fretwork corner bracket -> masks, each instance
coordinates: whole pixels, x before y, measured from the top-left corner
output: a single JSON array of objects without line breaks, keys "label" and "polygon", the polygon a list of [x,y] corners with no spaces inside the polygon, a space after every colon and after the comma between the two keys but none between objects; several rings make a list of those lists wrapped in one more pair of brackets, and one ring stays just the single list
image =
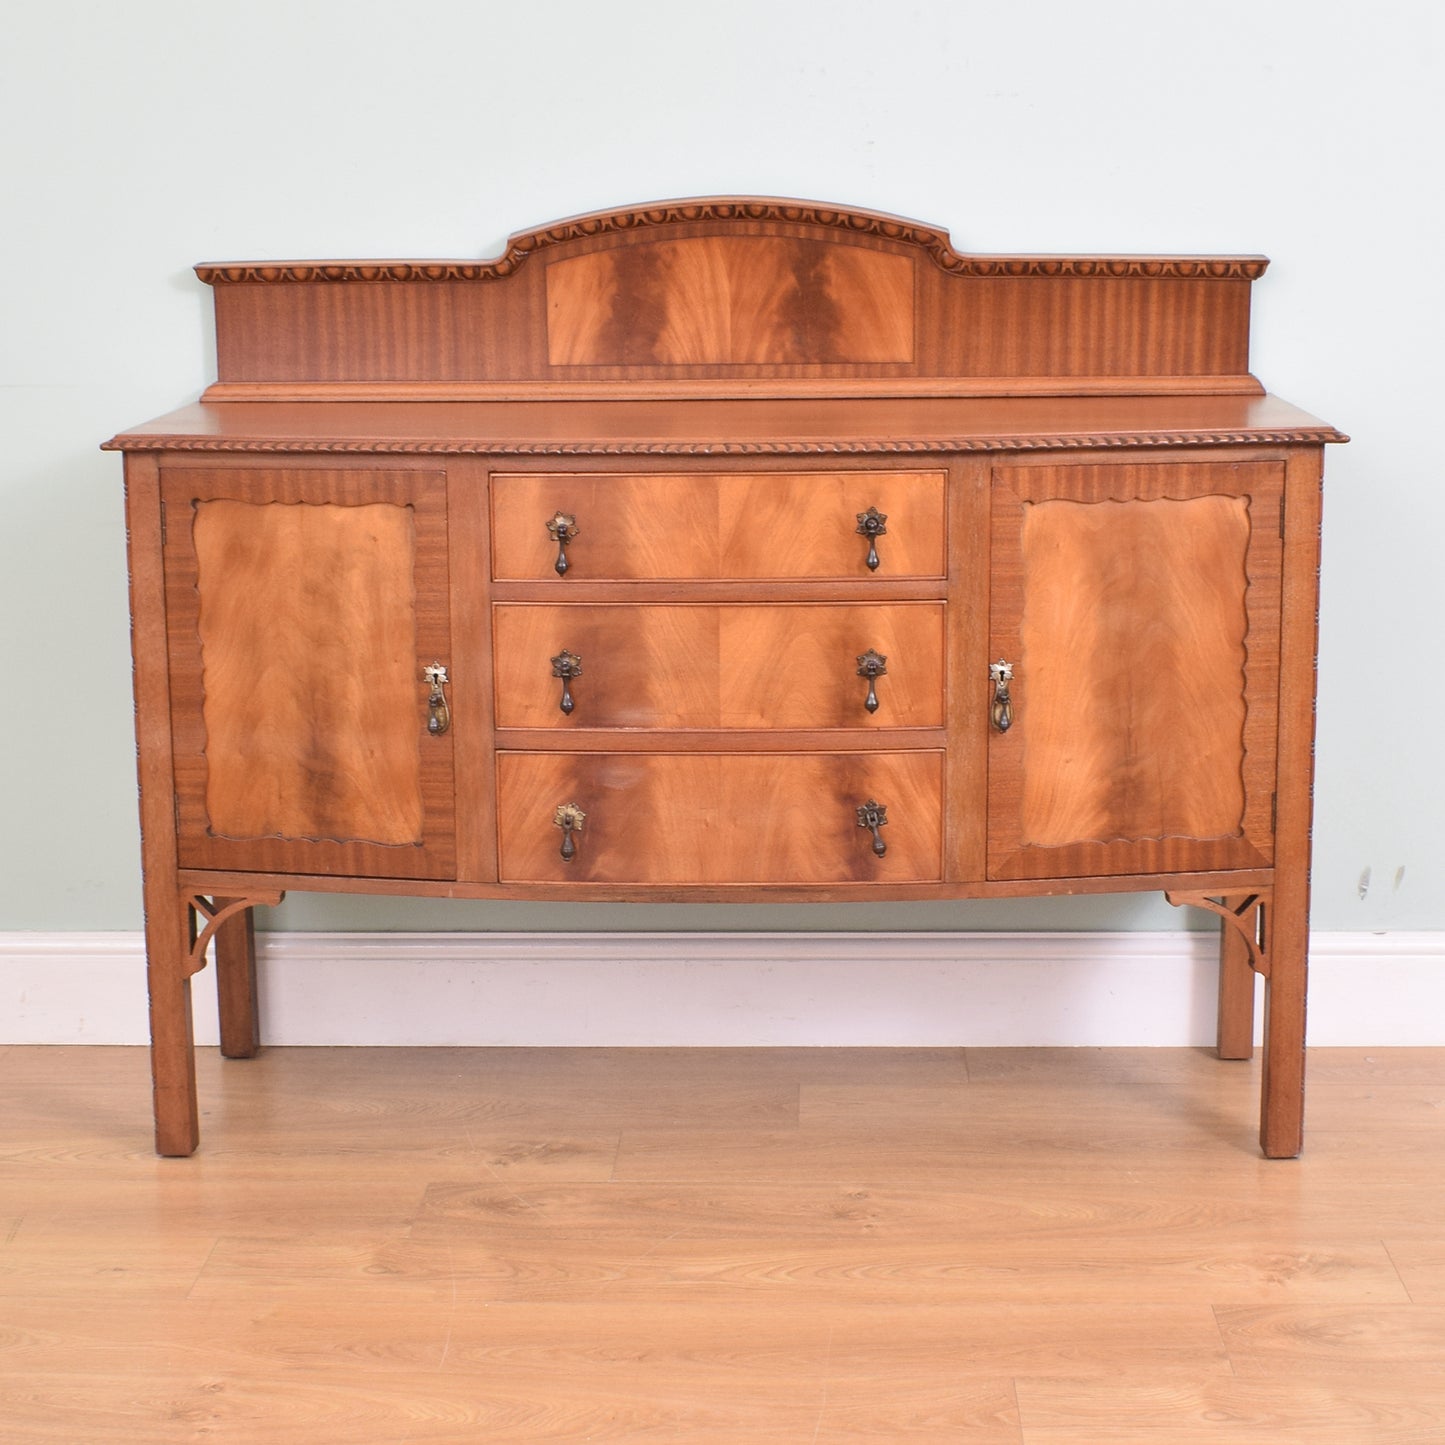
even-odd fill
[{"label": "fretwork corner bracket", "polygon": [[[187,975],[193,975],[204,969],[206,951],[220,927],[233,916],[255,906],[277,906],[286,895],[281,890],[263,890],[241,897],[220,899],[198,894],[183,895],[181,901],[192,937],[188,955]],[[204,925],[196,929],[199,919],[205,919]]]},{"label": "fretwork corner bracket", "polygon": [[1166,901],[1177,907],[1187,905],[1204,909],[1219,916],[1226,926],[1233,928],[1245,941],[1250,967],[1262,977],[1268,977],[1270,970],[1267,924],[1267,913],[1270,902],[1270,895],[1264,891],[1235,896],[1217,896],[1195,891],[1165,891]]}]

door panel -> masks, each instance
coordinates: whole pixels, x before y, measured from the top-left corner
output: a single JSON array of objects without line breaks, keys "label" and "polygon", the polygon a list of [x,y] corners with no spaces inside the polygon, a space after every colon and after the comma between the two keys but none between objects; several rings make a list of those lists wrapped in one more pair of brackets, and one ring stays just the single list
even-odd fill
[{"label": "door panel", "polygon": [[401,472],[177,469],[165,475],[166,569],[181,866],[444,878],[454,875],[452,756],[450,735],[430,736],[423,667],[448,660],[444,476]]},{"label": "door panel", "polygon": [[1212,462],[996,469],[993,488],[993,656],[1013,663],[1013,726],[990,734],[990,877],[1021,878],[1266,866],[1272,854],[1273,716],[1277,689],[1282,465]]}]

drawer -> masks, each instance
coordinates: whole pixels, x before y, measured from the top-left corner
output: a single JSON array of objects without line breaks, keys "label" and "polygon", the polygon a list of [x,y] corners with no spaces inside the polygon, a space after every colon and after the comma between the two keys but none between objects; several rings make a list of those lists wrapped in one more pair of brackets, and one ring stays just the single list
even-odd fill
[{"label": "drawer", "polygon": [[[943,755],[940,751],[862,753],[568,753],[500,752],[497,756],[500,879],[504,882],[567,882],[621,884],[827,884],[938,881],[941,875]],[[567,836],[557,822],[559,807],[576,806],[584,815],[570,862],[561,855]],[[872,801],[884,806],[887,820],[877,831],[886,852],[875,853],[873,831],[859,823],[858,806]]]},{"label": "drawer", "polygon": [[[846,471],[811,473],[562,474],[496,475],[491,478],[493,574],[497,580],[557,580],[558,547],[546,525],[559,514],[575,520],[575,538],[567,543],[565,577],[581,580],[686,580],[937,578],[945,574],[944,473]],[[868,567],[870,539],[859,533],[859,517],[874,509],[884,515],[886,532],[875,540],[877,568]]]},{"label": "drawer", "polygon": [[[498,727],[559,728],[800,729],[854,727],[942,727],[944,722],[944,606],[942,602],[839,604],[498,604],[494,609],[496,720]],[[871,680],[859,668],[876,669],[880,657],[887,671]],[[580,658],[581,673],[565,683],[560,673],[574,670]]]}]

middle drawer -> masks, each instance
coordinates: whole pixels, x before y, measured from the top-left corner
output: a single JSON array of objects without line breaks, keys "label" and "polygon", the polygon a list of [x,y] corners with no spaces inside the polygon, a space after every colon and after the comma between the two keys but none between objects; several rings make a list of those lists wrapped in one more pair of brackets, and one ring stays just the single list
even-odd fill
[{"label": "middle drawer", "polygon": [[496,725],[509,728],[787,729],[944,726],[944,602],[561,604],[500,603],[493,607]]}]

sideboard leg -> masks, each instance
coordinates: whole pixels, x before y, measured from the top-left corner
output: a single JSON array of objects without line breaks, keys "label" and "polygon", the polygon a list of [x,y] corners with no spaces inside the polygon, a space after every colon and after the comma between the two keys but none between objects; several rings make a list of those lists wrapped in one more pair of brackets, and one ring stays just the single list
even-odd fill
[{"label": "sideboard leg", "polygon": [[193,1153],[199,1143],[199,1129],[190,980],[192,917],[189,905],[177,899],[168,908],[147,908],[146,939],[156,1153],[168,1156],[184,1156]]},{"label": "sideboard leg", "polygon": [[1315,453],[1295,452],[1286,464],[1279,726],[1274,869],[1274,886],[1265,929],[1268,963],[1265,996],[1264,1059],[1260,1144],[1267,1158],[1291,1158],[1301,1152],[1305,1077],[1306,987],[1308,965],[1313,751],[1321,513],[1320,458]]},{"label": "sideboard leg", "polygon": [[1260,1141],[1266,1158],[1293,1158],[1302,1150],[1305,1067],[1306,987],[1308,962],[1308,885],[1303,883],[1292,889],[1281,885],[1267,917],[1268,970],[1265,987],[1263,1068]]},{"label": "sideboard leg", "polygon": [[[1250,1060],[1254,1053],[1255,973],[1246,941],[1236,928],[1221,920],[1219,963],[1217,1028],[1217,1053],[1222,1060]],[[1232,905],[1236,900],[1226,899],[1226,905]]]},{"label": "sideboard leg", "polygon": [[[252,1058],[260,1051],[260,1040],[253,908],[245,907],[224,919],[215,932],[214,945],[221,1053],[227,1058]],[[219,910],[238,900],[217,898],[215,902]]]}]

